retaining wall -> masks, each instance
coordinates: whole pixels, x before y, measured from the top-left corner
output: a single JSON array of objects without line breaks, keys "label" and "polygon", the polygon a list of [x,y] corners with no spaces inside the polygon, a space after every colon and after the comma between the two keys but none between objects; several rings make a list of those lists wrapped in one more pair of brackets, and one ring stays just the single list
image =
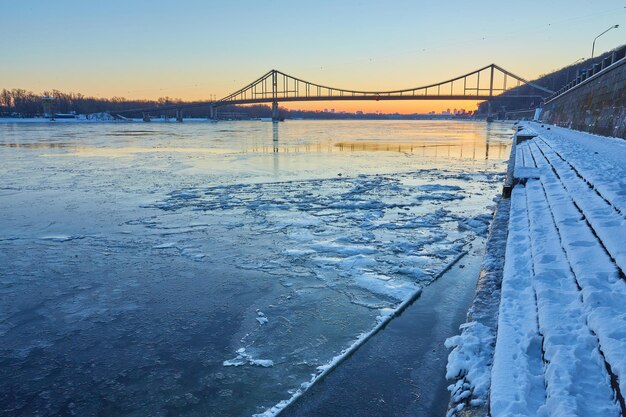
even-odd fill
[{"label": "retaining wall", "polygon": [[606,136],[614,136],[626,139],[626,58],[621,60],[580,84],[549,101],[545,105],[540,119],[548,123]]}]

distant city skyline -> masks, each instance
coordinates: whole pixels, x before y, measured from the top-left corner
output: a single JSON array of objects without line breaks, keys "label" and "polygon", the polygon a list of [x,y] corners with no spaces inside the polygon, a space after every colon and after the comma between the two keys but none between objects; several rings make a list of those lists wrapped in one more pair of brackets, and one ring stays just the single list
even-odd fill
[{"label": "distant city skyline", "polygon": [[[385,90],[414,87],[446,80],[494,62],[520,76],[531,79],[590,56],[592,39],[612,24],[620,24],[620,28],[609,32],[596,41],[596,55],[624,43],[626,26],[626,5],[623,0],[608,0],[600,3],[580,0],[544,2],[527,1],[523,8],[507,6],[492,0],[471,3],[456,1],[423,4],[415,1],[319,1],[314,4],[289,1],[253,1],[213,2],[182,0],[175,4],[159,1],[130,1],[84,2],[73,0],[54,2],[39,0],[16,2],[1,0],[4,20],[0,48],[3,64],[0,68],[0,88],[22,88],[36,92],[55,89],[92,96],[154,99],[165,96],[187,100],[207,100],[212,97],[219,98],[247,84],[273,68],[306,80],[336,87],[363,90]],[[458,108],[475,109],[474,101],[387,102],[332,103],[336,111],[423,113]],[[330,106],[324,102],[280,104],[290,109],[322,110]]]}]

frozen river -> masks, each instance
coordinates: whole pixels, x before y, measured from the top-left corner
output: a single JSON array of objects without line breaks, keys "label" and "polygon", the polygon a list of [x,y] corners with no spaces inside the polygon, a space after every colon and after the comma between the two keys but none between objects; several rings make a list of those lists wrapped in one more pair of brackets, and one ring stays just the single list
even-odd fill
[{"label": "frozen river", "polygon": [[175,123],[0,123],[0,411],[0,415],[250,416],[265,411],[302,390],[344,350],[373,329],[403,301],[422,290],[485,233],[495,197],[500,191],[510,149],[510,124],[450,121],[290,121],[278,124],[259,122]]}]

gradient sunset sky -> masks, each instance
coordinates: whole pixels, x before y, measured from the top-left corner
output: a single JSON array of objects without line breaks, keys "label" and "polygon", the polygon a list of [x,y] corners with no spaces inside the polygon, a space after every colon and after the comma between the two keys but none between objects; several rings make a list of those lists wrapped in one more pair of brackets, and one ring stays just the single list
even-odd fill
[{"label": "gradient sunset sky", "polygon": [[[0,31],[0,89],[22,88],[38,92],[55,89],[99,97],[154,98],[167,96],[189,100],[220,98],[252,81],[273,68],[306,80],[335,87],[362,90],[385,90],[415,87],[452,78],[493,62],[524,78],[531,79],[590,55],[593,38],[611,25],[620,24],[620,28],[609,32],[596,41],[596,54],[626,43],[626,0],[584,1],[580,0],[503,2],[499,1],[356,1],[271,1],[234,0],[230,1],[48,0],[0,1],[3,22]],[[475,102],[360,102],[292,103],[289,108],[354,110],[413,113],[450,108],[475,108]]]}]

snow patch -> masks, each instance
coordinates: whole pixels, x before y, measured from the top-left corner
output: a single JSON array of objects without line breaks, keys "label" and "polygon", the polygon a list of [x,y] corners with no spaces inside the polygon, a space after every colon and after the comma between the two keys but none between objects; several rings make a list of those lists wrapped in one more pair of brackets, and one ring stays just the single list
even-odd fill
[{"label": "snow patch", "polygon": [[448,386],[453,402],[459,402],[471,396],[480,400],[485,400],[489,389],[491,365],[493,355],[495,336],[491,329],[477,322],[468,322],[460,326],[462,334],[447,339],[444,344],[448,349],[453,348],[449,355],[446,371],[446,378],[450,380],[457,379],[456,383]]},{"label": "snow patch", "polygon": [[269,320],[268,319],[264,313],[260,311],[257,311],[257,315],[256,319],[259,323],[261,325],[267,324]]},{"label": "snow patch", "polygon": [[245,348],[241,348],[236,351],[237,355],[234,359],[228,360],[223,361],[223,366],[242,366],[247,364],[249,365],[263,367],[271,367],[275,364],[272,360],[266,359],[254,359],[251,354],[247,353]]},{"label": "snow patch", "polygon": [[46,235],[39,238],[42,240],[50,241],[55,242],[65,242],[73,240],[82,239],[85,237],[83,236],[61,235]]}]

